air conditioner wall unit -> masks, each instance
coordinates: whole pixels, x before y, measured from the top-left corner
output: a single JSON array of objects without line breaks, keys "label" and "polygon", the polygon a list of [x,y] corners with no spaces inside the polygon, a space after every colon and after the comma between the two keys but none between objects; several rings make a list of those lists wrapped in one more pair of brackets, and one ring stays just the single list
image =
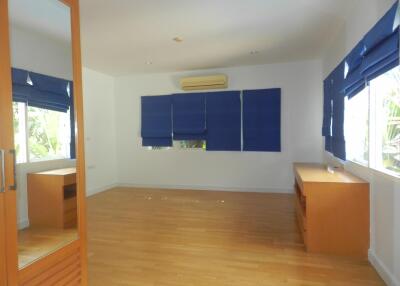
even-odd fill
[{"label": "air conditioner wall unit", "polygon": [[180,82],[181,88],[184,90],[199,90],[216,89],[220,89],[227,88],[228,86],[228,79],[226,75],[220,74],[218,75],[203,76],[193,77],[186,77],[181,79]]}]

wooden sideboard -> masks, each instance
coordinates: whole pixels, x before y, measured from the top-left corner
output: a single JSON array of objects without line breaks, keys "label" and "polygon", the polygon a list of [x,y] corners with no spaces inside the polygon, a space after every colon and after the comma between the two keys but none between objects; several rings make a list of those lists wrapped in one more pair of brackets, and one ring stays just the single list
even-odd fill
[{"label": "wooden sideboard", "polygon": [[31,226],[41,226],[61,228],[67,228],[76,227],[77,223],[77,208],[76,185],[76,168],[67,168],[65,169],[50,170],[48,171],[28,174],[27,187],[28,185],[28,203],[29,221]]},{"label": "wooden sideboard", "polygon": [[307,251],[315,253],[350,256],[366,259],[368,255],[370,232],[369,189],[369,183],[342,169],[334,169],[334,173],[328,172],[326,165],[307,163],[294,163],[294,170],[295,175],[296,209],[297,218]]}]

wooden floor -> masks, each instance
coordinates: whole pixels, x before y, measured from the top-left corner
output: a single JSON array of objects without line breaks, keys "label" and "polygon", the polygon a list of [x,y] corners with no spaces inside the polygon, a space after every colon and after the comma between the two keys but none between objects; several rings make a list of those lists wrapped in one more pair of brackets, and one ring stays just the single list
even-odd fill
[{"label": "wooden floor", "polygon": [[206,286],[315,285],[339,285],[343,286],[358,285],[385,285],[368,262],[350,259],[307,254],[304,249],[296,223],[292,195],[195,191],[153,190],[118,188],[88,198],[89,254],[89,285],[94,286],[138,285],[143,286],[179,286],[202,285]]},{"label": "wooden floor", "polygon": [[25,229],[18,232],[18,246],[19,254],[18,252],[19,268],[21,269],[41,258],[53,252],[71,242],[77,239],[77,229],[67,229],[47,228],[31,227]]}]

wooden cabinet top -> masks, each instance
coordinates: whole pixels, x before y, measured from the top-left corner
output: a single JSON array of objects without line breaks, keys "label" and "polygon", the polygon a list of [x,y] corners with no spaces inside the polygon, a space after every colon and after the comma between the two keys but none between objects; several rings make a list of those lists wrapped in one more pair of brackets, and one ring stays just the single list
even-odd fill
[{"label": "wooden cabinet top", "polygon": [[73,174],[76,174],[76,169],[75,167],[73,168],[69,168],[57,169],[40,172],[34,173],[31,174],[40,175],[57,176],[65,176]]},{"label": "wooden cabinet top", "polygon": [[294,163],[294,168],[296,175],[302,182],[307,183],[368,183],[360,178],[342,169],[334,169],[333,173],[328,172],[326,164],[310,163]]}]

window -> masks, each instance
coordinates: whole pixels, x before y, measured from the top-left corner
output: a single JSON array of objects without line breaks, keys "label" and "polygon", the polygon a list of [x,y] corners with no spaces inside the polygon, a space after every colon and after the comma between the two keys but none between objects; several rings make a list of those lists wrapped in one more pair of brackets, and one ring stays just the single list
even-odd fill
[{"label": "window", "polygon": [[375,79],[370,82],[371,114],[373,125],[371,129],[372,133],[371,144],[371,150],[374,151],[371,155],[371,163],[379,170],[383,170],[400,175],[400,68],[398,67]]},{"label": "window", "polygon": [[70,118],[69,112],[61,112],[29,106],[25,103],[13,102],[14,118],[14,135],[17,163],[40,161],[66,158],[70,158],[70,143],[71,139]]},{"label": "window", "polygon": [[370,81],[368,87],[351,99],[346,101],[345,112],[345,123],[346,151],[348,159],[364,165],[393,175],[400,176],[400,68],[397,67]]},{"label": "window", "polygon": [[345,127],[346,149],[347,158],[368,167],[369,155],[369,102],[368,89],[364,89],[364,90],[349,100],[346,97],[345,104]]},{"label": "window", "polygon": [[174,147],[176,147],[179,149],[199,149],[206,150],[206,141],[204,140],[182,140],[180,141],[174,141]]}]

